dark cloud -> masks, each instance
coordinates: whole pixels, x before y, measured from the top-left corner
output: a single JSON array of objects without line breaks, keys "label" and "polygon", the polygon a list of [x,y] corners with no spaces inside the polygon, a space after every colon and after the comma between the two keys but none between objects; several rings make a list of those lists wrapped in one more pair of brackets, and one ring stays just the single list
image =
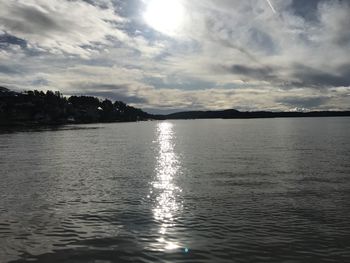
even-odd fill
[{"label": "dark cloud", "polygon": [[46,13],[45,13],[34,6],[23,6],[18,6],[10,10],[12,12],[5,17],[0,17],[0,22],[8,29],[12,31],[25,33],[28,34],[33,34],[44,33],[47,31],[55,30],[62,31],[64,30],[59,23],[58,23]]},{"label": "dark cloud", "polygon": [[298,15],[308,20],[316,20],[317,18],[317,13],[318,5],[321,1],[322,2],[326,0],[293,0],[292,3],[291,7],[292,7],[296,15]]},{"label": "dark cloud", "polygon": [[21,47],[22,48],[26,48],[27,46],[27,42],[23,39],[17,37],[6,33],[2,34],[0,34],[0,49],[3,48],[7,48],[11,45],[16,45]]},{"label": "dark cloud", "polygon": [[33,82],[32,80],[30,84],[33,86],[47,86],[51,83],[46,79],[42,78],[36,78],[38,79],[34,79]]},{"label": "dark cloud", "polygon": [[251,66],[239,65],[233,65],[229,67],[224,67],[225,70],[230,73],[243,76],[250,80],[261,80],[270,81],[277,80],[276,71],[276,70],[268,66],[250,67]]},{"label": "dark cloud", "polygon": [[350,86],[350,64],[344,65],[338,68],[335,73],[331,72],[328,72],[302,65],[294,65],[293,72],[293,77],[298,80],[292,84],[296,86],[307,87],[322,88],[331,87],[346,87]]},{"label": "dark cloud", "polygon": [[[80,0],[82,1],[89,4],[103,8],[108,8],[108,6],[104,3],[97,0]],[[67,0],[70,1],[74,2],[76,1],[80,1],[78,0]]]},{"label": "dark cloud", "polygon": [[248,33],[249,33],[250,37],[252,40],[252,47],[260,51],[265,51],[263,52],[269,55],[270,54],[274,54],[277,52],[277,48],[276,44],[271,36],[266,32],[264,32],[256,28],[251,28]]},{"label": "dark cloud", "polygon": [[277,68],[269,66],[259,66],[255,67],[237,64],[239,65],[225,66],[220,66],[219,70],[223,69],[227,72],[236,75],[242,76],[244,80],[263,81],[267,81],[276,86],[280,86],[287,89],[295,87],[306,88],[304,87],[311,88],[320,89],[334,87],[346,87],[350,86],[350,64],[346,64],[339,67],[332,71],[319,70],[305,65],[299,64],[293,65],[291,68],[283,69],[292,72],[290,78],[293,80],[287,79],[290,77],[282,77]]},{"label": "dark cloud", "polygon": [[[350,5],[349,1],[345,0],[310,0],[306,1],[302,0],[293,0],[291,5],[295,14],[300,16],[309,21],[317,22],[321,22],[322,18],[322,12],[319,8],[330,9],[335,7],[350,11]],[[340,46],[350,46],[350,15],[339,15],[336,13],[325,19],[332,23],[332,26],[330,36],[333,40],[334,43]]]},{"label": "dark cloud", "polygon": [[5,65],[1,65],[0,63],[0,75],[1,73],[5,74],[14,75],[23,73],[17,68],[12,66]]},{"label": "dark cloud", "polygon": [[67,0],[73,2],[82,1],[91,5],[98,7],[102,9],[106,9],[110,8],[110,3],[109,1],[97,0]]},{"label": "dark cloud", "polygon": [[145,8],[145,3],[140,0],[115,0],[114,3],[115,7],[119,10],[119,14],[125,17],[131,17],[133,18],[138,17]]},{"label": "dark cloud", "polygon": [[275,101],[277,102],[287,106],[299,108],[303,108],[312,109],[317,108],[331,100],[327,97],[315,97],[307,98],[293,97],[289,97],[291,98],[286,98]]},{"label": "dark cloud", "polygon": [[118,13],[120,15],[124,17],[131,18],[139,16],[141,11],[145,8],[145,3],[141,0],[114,0],[110,1],[96,0],[68,0],[71,1],[82,1],[92,5],[100,8],[107,9],[113,6],[113,7]]}]

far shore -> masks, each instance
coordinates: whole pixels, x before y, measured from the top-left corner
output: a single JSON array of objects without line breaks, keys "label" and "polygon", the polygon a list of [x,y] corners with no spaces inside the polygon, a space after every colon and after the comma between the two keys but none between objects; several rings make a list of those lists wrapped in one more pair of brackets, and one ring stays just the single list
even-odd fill
[{"label": "far shore", "polygon": [[108,123],[131,122],[159,120],[179,120],[202,119],[227,119],[294,118],[327,117],[350,117],[350,111],[321,111],[299,112],[279,112],[263,111],[245,112],[232,109],[213,111],[190,111],[180,112],[164,115],[158,114],[150,114],[140,109],[131,106],[121,101],[111,101],[107,99],[101,100],[100,98],[89,96],[72,96],[68,98],[63,96],[60,92],[46,91],[46,92],[34,90],[20,93],[12,91],[4,87],[0,87],[0,127],[22,127],[45,126],[56,126],[72,124]]}]

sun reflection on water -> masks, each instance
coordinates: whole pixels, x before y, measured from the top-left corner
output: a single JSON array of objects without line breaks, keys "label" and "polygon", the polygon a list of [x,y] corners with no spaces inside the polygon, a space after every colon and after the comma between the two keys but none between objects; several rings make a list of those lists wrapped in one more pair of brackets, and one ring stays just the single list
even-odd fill
[{"label": "sun reflection on water", "polygon": [[150,192],[155,194],[155,205],[153,212],[155,218],[161,225],[159,232],[160,237],[158,240],[162,249],[170,250],[179,248],[181,246],[172,240],[170,241],[169,231],[174,225],[176,214],[181,207],[181,203],[178,201],[178,197],[181,191],[181,190],[174,182],[174,178],[180,173],[180,161],[174,149],[174,142],[175,136],[173,130],[173,124],[168,122],[162,122],[158,124],[157,131],[157,136],[158,152],[156,170],[156,177],[152,185],[153,190]]}]

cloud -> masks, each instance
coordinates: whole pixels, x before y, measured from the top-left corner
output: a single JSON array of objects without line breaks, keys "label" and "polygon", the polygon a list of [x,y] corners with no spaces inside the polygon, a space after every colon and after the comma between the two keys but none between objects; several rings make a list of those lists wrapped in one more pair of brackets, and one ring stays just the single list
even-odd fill
[{"label": "cloud", "polygon": [[327,72],[302,65],[294,65],[294,77],[298,80],[292,84],[296,85],[294,86],[306,87],[304,86],[317,88],[332,87],[345,87],[350,86],[350,63],[345,65],[339,66],[336,70]]},{"label": "cloud", "polygon": [[350,3],[347,1],[341,1],[330,1],[322,2],[319,6],[319,14],[320,20],[327,35],[324,36],[324,40],[336,45],[339,48],[346,47],[344,48],[349,48],[350,38],[350,19],[349,15],[350,7]]},{"label": "cloud", "polygon": [[[91,83],[87,84],[81,84],[81,92],[85,95],[98,97],[102,99],[106,98],[110,99],[114,101],[122,101],[129,104],[148,104],[146,97],[140,97],[136,95],[132,95],[128,94],[130,88],[126,85],[105,84],[97,83]],[[70,94],[66,93],[66,95],[79,95],[79,92],[74,92]]]},{"label": "cloud", "polygon": [[316,109],[327,102],[331,100],[330,99],[329,97],[288,97],[290,98],[286,98],[278,100],[277,102],[279,102],[292,108],[294,107],[298,108],[309,109]]},{"label": "cloud", "polygon": [[0,49],[4,49],[9,48],[10,45],[16,45],[22,48],[26,48],[27,46],[27,42],[23,39],[19,38],[9,34],[3,33],[1,34],[0,35]]},{"label": "cloud", "polygon": [[323,1],[321,0],[310,0],[306,1],[302,0],[293,0],[295,1],[291,1],[291,11],[295,13],[297,16],[301,16],[304,19],[314,21],[317,19],[317,13],[318,5]]},{"label": "cloud", "polygon": [[267,66],[263,67],[261,66],[255,67],[251,67],[243,65],[233,65],[225,69],[232,74],[235,74],[247,77],[248,80],[253,79],[264,80],[268,80],[266,81],[272,80],[276,78],[275,74],[275,70]]},{"label": "cloud", "polygon": [[60,1],[50,0],[40,0],[12,1],[0,0],[1,7],[0,12],[0,30],[17,38],[25,39],[29,45],[33,48],[43,49],[48,52],[56,54],[64,53],[86,57],[90,55],[93,50],[83,49],[83,45],[95,46],[97,43],[108,44],[108,37],[114,37],[121,40],[126,36],[114,25],[125,21],[109,9],[104,9],[79,1],[70,1],[64,0]]},{"label": "cloud", "polygon": [[1,65],[0,63],[0,73],[5,74],[13,75],[14,73],[14,75],[19,74],[22,72],[13,67],[5,65]]},{"label": "cloud", "polygon": [[237,108],[243,110],[289,110],[296,107],[318,109],[349,109],[350,65],[349,55],[350,49],[350,5],[348,1],[334,0],[270,0],[277,11],[275,15],[266,1],[246,0],[199,0],[183,1],[186,11],[183,26],[175,35],[169,36],[161,33],[145,23],[142,16],[148,1],[140,0],[61,0],[22,0],[10,1],[0,0],[0,84],[19,89],[33,88],[61,90],[65,94],[86,94],[123,100],[137,106],[152,110],[171,111],[187,109],[210,109]]}]

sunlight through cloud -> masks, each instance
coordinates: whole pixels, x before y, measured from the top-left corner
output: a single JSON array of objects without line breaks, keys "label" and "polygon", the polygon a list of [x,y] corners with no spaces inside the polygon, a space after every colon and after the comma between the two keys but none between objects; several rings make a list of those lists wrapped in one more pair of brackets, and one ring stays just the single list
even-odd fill
[{"label": "sunlight through cloud", "polygon": [[144,14],[144,19],[147,24],[154,29],[164,34],[169,35],[174,35],[178,33],[181,29],[183,23],[185,11],[184,6],[181,0],[170,0],[166,1],[162,0],[147,0],[147,6],[146,10]]}]

